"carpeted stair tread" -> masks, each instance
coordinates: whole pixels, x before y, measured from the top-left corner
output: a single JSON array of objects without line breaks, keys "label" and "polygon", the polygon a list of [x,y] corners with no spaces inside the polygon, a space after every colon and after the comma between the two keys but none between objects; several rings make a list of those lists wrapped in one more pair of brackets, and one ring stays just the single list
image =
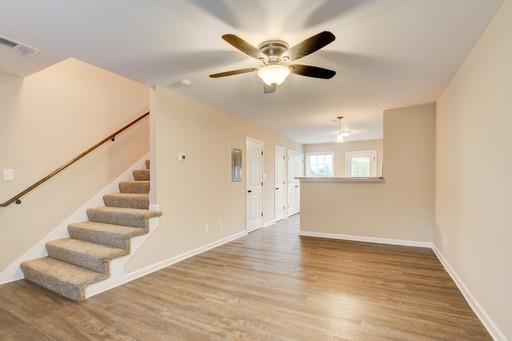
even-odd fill
[{"label": "carpeted stair tread", "polygon": [[149,233],[149,219],[161,216],[162,212],[149,210],[150,174],[150,161],[146,160],[145,165],[147,169],[133,170],[134,181],[124,181],[119,183],[119,193],[113,193],[102,196],[106,207],[87,208],[87,214],[89,221],[73,223],[68,225],[69,238],[54,240],[46,243],[47,257],[21,263],[21,267],[26,279],[72,300],[79,301],[84,300],[86,287],[91,284],[107,279],[110,274],[110,263],[113,259],[130,254],[131,238]]},{"label": "carpeted stair tread", "polygon": [[139,170],[135,170],[132,172],[134,180],[137,181],[149,181],[150,179],[150,170],[148,169],[141,169]]},{"label": "carpeted stair tread", "polygon": [[144,209],[149,209],[149,194],[139,193],[111,193],[113,194],[108,194],[102,197],[106,206],[113,207],[131,208]]},{"label": "carpeted stair tread", "polygon": [[106,279],[109,275],[92,271],[81,267],[48,257],[45,257],[21,263],[21,267],[26,279],[72,300],[79,301],[85,299],[85,289],[87,285]]},{"label": "carpeted stair tread", "polygon": [[89,269],[95,271],[105,273],[109,273],[109,266],[108,262],[111,260],[128,254],[128,251],[124,249],[116,248],[71,238],[66,238],[52,241],[47,243],[46,246],[49,256],[56,259]]},{"label": "carpeted stair tread", "polygon": [[148,228],[148,218],[157,217],[163,214],[159,211],[154,211],[141,209],[110,207],[98,207],[96,208],[91,208],[87,209],[87,214],[90,221],[111,224],[129,226],[133,227]]},{"label": "carpeted stair tread", "polygon": [[120,192],[125,193],[142,193],[146,194],[149,193],[150,189],[150,181],[124,181],[119,183],[119,188]]},{"label": "carpeted stair tread", "polygon": [[73,223],[68,226],[69,235],[73,238],[118,248],[129,250],[130,244],[130,238],[141,235],[146,234],[147,230],[142,228],[92,222],[87,221],[85,222]]}]

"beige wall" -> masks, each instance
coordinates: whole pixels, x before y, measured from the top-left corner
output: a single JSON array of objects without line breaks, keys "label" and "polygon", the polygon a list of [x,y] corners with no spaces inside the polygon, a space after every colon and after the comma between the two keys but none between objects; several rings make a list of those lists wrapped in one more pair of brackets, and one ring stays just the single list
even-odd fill
[{"label": "beige wall", "polygon": [[383,140],[368,140],[364,141],[353,141],[342,143],[336,143],[314,144],[304,145],[304,153],[327,152],[335,152],[335,162],[334,177],[345,177],[345,153],[352,151],[377,151],[377,176],[381,176],[381,170],[383,150]]},{"label": "beige wall", "polygon": [[350,235],[427,242],[431,242],[434,214],[434,140],[435,106],[431,104],[384,111],[384,149],[383,158],[385,162],[383,183],[320,183],[304,182],[301,189],[301,230],[306,231]]},{"label": "beige wall", "polygon": [[512,1],[506,0],[497,14],[456,75],[438,100],[437,138],[435,243],[449,263],[458,274],[469,290],[506,336],[512,341],[512,176],[512,19]]},{"label": "beige wall", "polygon": [[[264,183],[264,223],[274,219],[274,156],[276,144],[302,152],[301,145],[259,127],[241,118],[217,110],[177,94],[164,88],[157,87],[153,96],[151,109],[153,122],[152,129],[152,154],[158,176],[152,184],[152,192],[163,213],[160,226],[149,238],[127,266],[128,271],[136,270],[245,230],[246,220],[245,198],[246,194],[245,183],[231,182],[231,148],[244,148],[244,168],[245,166],[245,144],[247,136],[263,141],[265,145],[264,167],[266,176]],[[177,156],[179,152],[187,153],[188,162],[179,162]],[[205,232],[205,225],[209,225],[209,232]]]},{"label": "beige wall", "polygon": [[[148,108],[148,87],[78,61],[69,59],[23,79],[0,72],[0,169],[11,168],[15,171],[15,181],[0,181],[0,201],[3,202],[136,117]],[[129,130],[114,142],[107,144],[25,197],[22,204],[0,209],[0,227],[2,236],[0,240],[0,272],[14,261],[83,204],[148,151],[148,122],[146,121]]]}]

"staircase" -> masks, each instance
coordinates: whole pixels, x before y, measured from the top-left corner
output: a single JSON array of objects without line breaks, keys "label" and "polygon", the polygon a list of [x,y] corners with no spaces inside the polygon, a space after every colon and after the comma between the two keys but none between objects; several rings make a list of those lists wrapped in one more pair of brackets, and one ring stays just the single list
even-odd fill
[{"label": "staircase", "polygon": [[21,267],[26,279],[72,300],[77,301],[84,300],[87,286],[107,279],[110,275],[110,263],[113,259],[130,254],[131,238],[149,233],[149,219],[160,216],[161,211],[149,211],[150,169],[150,162],[146,160],[146,169],[134,170],[133,175],[134,181],[119,182],[120,193],[107,194],[103,198],[105,207],[90,208],[86,211],[89,221],[73,223],[68,226],[69,238],[51,241],[46,244],[48,257],[22,262]]}]

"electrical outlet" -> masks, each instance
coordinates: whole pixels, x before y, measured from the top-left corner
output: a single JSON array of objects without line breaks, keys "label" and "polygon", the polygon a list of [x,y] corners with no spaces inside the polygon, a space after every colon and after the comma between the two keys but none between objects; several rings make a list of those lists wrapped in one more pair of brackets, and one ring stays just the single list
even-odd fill
[{"label": "electrical outlet", "polygon": [[205,232],[209,232],[209,226],[207,225],[204,226]]},{"label": "electrical outlet", "polygon": [[448,242],[448,240],[447,236],[443,236],[443,245],[446,246]]},{"label": "electrical outlet", "polygon": [[219,224],[219,228],[221,231],[224,227],[224,225],[222,221],[220,221]]}]

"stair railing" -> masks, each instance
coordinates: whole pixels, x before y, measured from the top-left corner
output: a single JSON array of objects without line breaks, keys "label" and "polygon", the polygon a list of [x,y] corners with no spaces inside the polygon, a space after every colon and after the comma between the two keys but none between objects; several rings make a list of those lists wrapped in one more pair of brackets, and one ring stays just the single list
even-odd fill
[{"label": "stair railing", "polygon": [[146,112],[120,129],[109,135],[94,145],[78,155],[63,165],[53,171],[49,174],[33,184],[13,197],[3,203],[0,204],[0,207],[6,207],[12,204],[12,203],[21,204],[21,198],[39,186],[64,170],[93,151],[107,142],[110,141],[114,142],[117,135],[118,135],[148,116],[149,116],[150,112]]}]

